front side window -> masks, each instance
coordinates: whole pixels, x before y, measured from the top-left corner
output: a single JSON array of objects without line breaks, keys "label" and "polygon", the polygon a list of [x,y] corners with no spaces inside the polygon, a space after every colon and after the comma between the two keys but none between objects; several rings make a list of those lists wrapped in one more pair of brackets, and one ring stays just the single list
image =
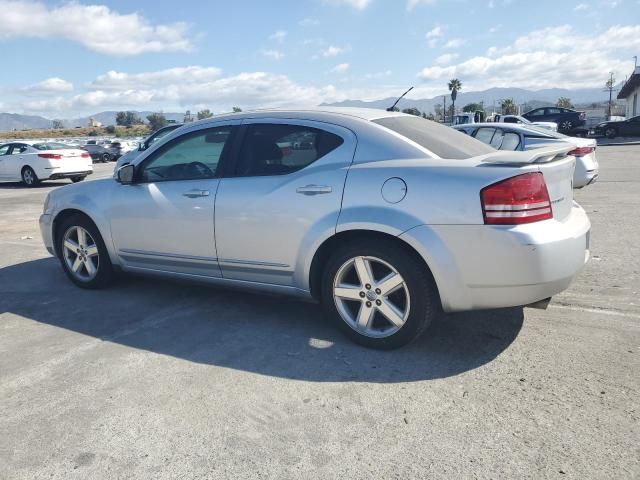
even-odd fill
[{"label": "front side window", "polygon": [[175,139],[152,154],[150,158],[143,163],[139,179],[143,182],[152,182],[180,180],[215,178],[219,164],[226,147],[230,144],[232,130],[231,126],[202,130],[185,134]]},{"label": "front side window", "polygon": [[247,126],[235,170],[235,176],[256,176],[285,175],[304,168],[339,147],[345,141],[339,136],[323,130],[307,126],[279,124],[255,124]]},{"label": "front side window", "polygon": [[537,109],[528,113],[529,116],[542,116],[546,113],[544,113],[544,109]]},{"label": "front side window", "polygon": [[7,154],[10,147],[10,145],[2,145],[4,146],[0,146],[0,155],[5,155]]}]

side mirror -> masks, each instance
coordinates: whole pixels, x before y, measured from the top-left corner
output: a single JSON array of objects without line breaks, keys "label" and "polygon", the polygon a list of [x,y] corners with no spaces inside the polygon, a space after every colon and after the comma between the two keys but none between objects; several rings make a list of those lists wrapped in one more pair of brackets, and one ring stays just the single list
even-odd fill
[{"label": "side mirror", "polygon": [[122,184],[132,184],[134,176],[135,169],[134,165],[130,164],[125,164],[118,169],[117,174],[117,181]]}]

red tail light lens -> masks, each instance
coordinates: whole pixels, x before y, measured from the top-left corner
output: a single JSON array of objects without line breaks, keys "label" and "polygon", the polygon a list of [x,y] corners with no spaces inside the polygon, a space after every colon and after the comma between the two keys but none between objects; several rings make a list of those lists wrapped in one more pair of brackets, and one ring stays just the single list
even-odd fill
[{"label": "red tail light lens", "polygon": [[61,154],[45,153],[39,153],[38,156],[43,158],[50,159],[58,160],[62,159],[62,155]]},{"label": "red tail light lens", "polygon": [[88,158],[90,157],[89,153],[85,153],[87,152],[83,153],[80,156],[83,158]]},{"label": "red tail light lens", "polygon": [[583,156],[591,153],[594,151],[594,147],[579,147],[575,149],[569,152],[568,151],[568,155],[579,156]]},{"label": "red tail light lens", "polygon": [[485,224],[502,225],[513,225],[530,223],[553,218],[551,203],[542,172],[536,172],[516,176],[483,188],[480,193]]}]

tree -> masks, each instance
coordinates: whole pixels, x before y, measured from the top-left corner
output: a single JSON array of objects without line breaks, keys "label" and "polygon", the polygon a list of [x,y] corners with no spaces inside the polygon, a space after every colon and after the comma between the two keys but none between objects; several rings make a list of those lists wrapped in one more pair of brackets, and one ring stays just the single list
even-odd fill
[{"label": "tree", "polygon": [[483,111],[484,109],[482,104],[480,103],[469,103],[463,107],[463,112],[468,112]]},{"label": "tree", "polygon": [[149,123],[149,126],[152,131],[155,131],[167,125],[167,120],[165,116],[161,113],[152,113],[146,117]]},{"label": "tree", "polygon": [[572,103],[571,102],[570,98],[564,97],[559,97],[556,103],[556,106],[560,108],[568,108],[573,109],[574,107]]},{"label": "tree", "polygon": [[242,109],[238,107],[235,107],[234,105],[233,109],[233,113],[237,113],[242,112]]},{"label": "tree", "polygon": [[442,120],[443,114],[443,108],[441,104],[435,104],[434,106],[434,110],[435,118],[438,120]]},{"label": "tree", "polygon": [[116,133],[116,129],[114,125],[108,125],[105,129],[108,134],[112,135]]},{"label": "tree", "polygon": [[421,113],[418,109],[414,107],[410,107],[402,110],[402,113],[411,114],[411,115],[420,116],[421,114]]},{"label": "tree", "polygon": [[513,115],[517,114],[518,109],[513,99],[503,99],[501,105],[501,110],[503,115]]},{"label": "tree", "polygon": [[52,128],[55,129],[60,129],[64,128],[64,126],[62,120],[56,119],[55,118],[52,122]]},{"label": "tree", "polygon": [[197,116],[198,120],[200,120],[212,117],[214,115],[213,114],[209,109],[205,109],[197,112]]},{"label": "tree", "polygon": [[130,127],[134,125],[142,124],[143,122],[134,112],[130,111],[122,112],[117,112],[116,117],[116,124],[123,126]]},{"label": "tree", "polygon": [[454,78],[450,80],[448,84],[448,88],[451,93],[452,105],[452,116],[455,112],[455,103],[457,96],[458,91],[460,91],[462,87],[462,82],[461,84],[460,80]]}]

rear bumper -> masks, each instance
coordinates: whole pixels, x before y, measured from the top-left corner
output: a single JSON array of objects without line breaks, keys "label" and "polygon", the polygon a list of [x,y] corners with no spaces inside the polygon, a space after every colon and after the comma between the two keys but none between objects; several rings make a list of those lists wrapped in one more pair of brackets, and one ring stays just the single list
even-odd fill
[{"label": "rear bumper", "polygon": [[575,203],[570,214],[564,221],[552,220],[517,226],[456,225],[420,226],[405,232],[401,237],[417,249],[432,270],[445,311],[456,311],[521,306],[539,301],[559,293],[567,288],[589,258],[589,241],[590,223],[584,210]]},{"label": "rear bumper", "polygon": [[51,173],[47,179],[52,180],[64,178],[68,178],[82,176],[86,176],[92,174],[94,170],[85,170],[83,171],[64,171]]}]

